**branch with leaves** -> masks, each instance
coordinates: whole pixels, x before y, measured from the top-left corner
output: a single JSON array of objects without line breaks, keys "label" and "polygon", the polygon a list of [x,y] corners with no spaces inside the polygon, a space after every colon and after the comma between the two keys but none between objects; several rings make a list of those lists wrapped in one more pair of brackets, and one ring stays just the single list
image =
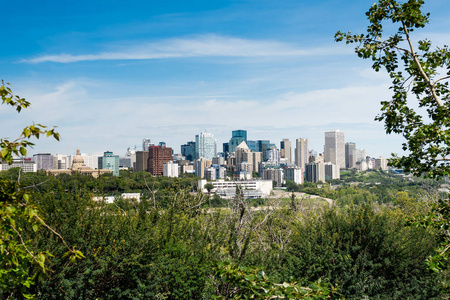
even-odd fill
[{"label": "branch with leaves", "polygon": [[[357,44],[355,51],[359,57],[373,60],[372,68],[377,72],[383,69],[388,73],[392,81],[390,89],[394,92],[391,99],[382,101],[381,114],[374,119],[385,123],[386,134],[394,133],[403,135],[405,140],[401,147],[407,154],[402,156],[394,155],[390,162],[392,166],[398,167],[415,174],[436,178],[450,175],[450,92],[449,88],[450,70],[450,51],[448,46],[438,47],[432,47],[432,42],[426,39],[418,41],[416,47],[412,35],[415,29],[424,28],[429,21],[430,13],[422,13],[423,0],[409,0],[403,3],[393,0],[380,0],[369,9],[366,14],[370,23],[365,34],[359,34],[345,33],[338,31],[334,37],[337,42],[344,41],[348,44],[353,43]],[[389,33],[384,26],[386,22],[398,25],[397,30]]]},{"label": "branch with leaves", "polygon": [[[25,292],[34,282],[36,273],[33,273],[33,264],[39,266],[39,270],[45,273],[48,269],[46,263],[48,257],[52,256],[48,251],[34,252],[30,244],[29,232],[36,232],[40,226],[44,226],[59,238],[67,248],[70,261],[83,258],[83,253],[67,245],[62,236],[49,226],[45,222],[39,215],[39,208],[32,202],[30,194],[16,182],[1,179],[0,184],[0,289],[9,292],[12,298],[19,294],[26,298],[33,298]],[[24,128],[19,136],[15,140],[0,139],[0,162],[13,163],[13,156],[26,156],[27,148],[35,144],[29,140],[33,138],[39,139],[42,134],[48,137],[52,136],[58,141],[60,137],[54,128],[49,129],[45,126],[40,124],[34,124]],[[3,104],[13,106],[18,113],[30,106],[30,102],[14,94],[11,89],[9,84],[4,84],[3,79],[0,88],[0,94]]]},{"label": "branch with leaves", "polygon": [[[55,128],[47,129],[47,127],[41,124],[34,124],[24,128],[21,134],[15,139],[11,141],[7,139],[0,138],[0,160],[7,163],[12,163],[14,155],[19,156],[26,156],[27,152],[26,148],[34,146],[34,143],[29,140],[33,138],[39,139],[42,134],[48,137],[52,136],[59,141],[60,135],[55,130]],[[6,85],[2,79],[2,84],[0,87],[0,94],[3,104],[9,105],[15,108],[18,113],[23,109],[30,107],[30,102],[14,94],[10,88],[10,84],[6,83]]]},{"label": "branch with leaves", "polygon": [[[336,33],[335,38],[337,42],[344,41],[348,44],[357,43],[355,50],[359,57],[373,60],[372,68],[377,72],[384,67],[392,81],[391,89],[393,93],[391,100],[382,100],[381,114],[374,119],[384,122],[386,133],[402,134],[406,141],[401,145],[407,155],[395,156],[389,161],[392,166],[403,168],[407,172],[432,178],[440,178],[450,175],[450,91],[449,87],[450,71],[450,51],[448,46],[432,47],[432,42],[426,39],[417,41],[417,48],[411,35],[415,29],[422,28],[429,22],[430,14],[422,12],[423,0],[409,0],[403,3],[392,0],[378,0],[366,14],[370,23],[366,34]],[[427,216],[414,217],[408,224],[414,226],[433,227],[438,230],[440,246],[436,250],[436,255],[428,259],[429,268],[438,272],[448,267],[450,243],[450,212],[448,199],[439,201]],[[390,36],[384,31],[383,22],[389,22],[399,26]]]}]

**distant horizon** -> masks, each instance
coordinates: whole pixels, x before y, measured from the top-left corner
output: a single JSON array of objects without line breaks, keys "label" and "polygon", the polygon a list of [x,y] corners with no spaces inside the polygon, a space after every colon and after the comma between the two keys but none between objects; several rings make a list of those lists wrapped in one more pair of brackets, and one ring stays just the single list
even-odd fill
[{"label": "distant horizon", "polygon": [[[156,142],[164,141],[178,153],[182,144],[195,139],[195,135],[205,130],[212,133],[218,141],[218,149],[230,139],[232,130],[247,129],[249,140],[269,140],[278,146],[282,139],[309,138],[311,149],[323,152],[324,132],[337,129],[345,133],[345,142],[353,142],[373,157],[391,157],[391,153],[402,153],[403,138],[398,135],[385,135],[384,124],[373,120],[380,112],[380,101],[391,99],[389,75],[372,70],[370,61],[358,59],[351,45],[333,42],[336,31],[364,33],[368,24],[365,14],[375,0],[333,1],[329,0],[309,1],[281,0],[276,2],[255,0],[235,1],[134,1],[130,6],[114,0],[107,3],[80,1],[69,3],[51,0],[44,2],[4,2],[3,9],[9,17],[0,19],[3,39],[8,45],[0,48],[0,78],[12,84],[13,92],[31,102],[31,108],[18,113],[5,105],[0,105],[1,137],[15,139],[25,126],[36,123],[57,127],[62,141],[42,138],[29,153],[75,153],[77,148],[86,153],[110,151],[122,155],[129,146],[140,145],[142,139],[147,137]],[[442,46],[450,40],[449,1],[435,0],[425,2],[424,9],[431,13],[430,24],[413,32],[413,40],[429,38],[434,45]]]}]

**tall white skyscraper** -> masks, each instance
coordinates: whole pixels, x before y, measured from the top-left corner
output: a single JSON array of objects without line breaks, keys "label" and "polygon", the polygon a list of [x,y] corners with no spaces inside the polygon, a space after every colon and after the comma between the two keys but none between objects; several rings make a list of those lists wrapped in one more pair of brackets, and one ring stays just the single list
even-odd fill
[{"label": "tall white skyscraper", "polygon": [[308,139],[303,138],[300,138],[296,139],[295,160],[295,165],[303,170],[304,170],[307,163],[308,163],[309,153],[308,143]]},{"label": "tall white skyscraper", "polygon": [[154,145],[152,144],[150,138],[144,138],[142,141],[142,145],[143,151],[149,151],[149,146],[150,146]]},{"label": "tall white skyscraper", "polygon": [[345,140],[344,133],[338,130],[325,133],[324,159],[325,162],[330,162],[336,165],[340,169],[345,169]]},{"label": "tall white skyscraper", "polygon": [[197,159],[201,157],[205,159],[212,160],[212,159],[215,155],[215,151],[216,147],[215,139],[213,134],[208,132],[203,132],[198,135],[196,135],[195,146],[195,154]]}]

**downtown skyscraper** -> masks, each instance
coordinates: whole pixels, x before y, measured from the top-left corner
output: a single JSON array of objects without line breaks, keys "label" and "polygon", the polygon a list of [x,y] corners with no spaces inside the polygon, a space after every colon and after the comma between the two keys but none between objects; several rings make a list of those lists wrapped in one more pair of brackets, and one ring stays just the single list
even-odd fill
[{"label": "downtown skyscraper", "polygon": [[356,152],[355,154],[356,148],[356,144],[351,142],[349,142],[345,144],[345,164],[346,168],[350,169],[355,167],[356,161]]},{"label": "downtown skyscraper", "polygon": [[229,142],[228,145],[228,152],[231,153],[235,151],[236,147],[242,143],[244,140],[247,144],[247,131],[245,130],[236,130],[232,131],[232,137]]},{"label": "downtown skyscraper", "polygon": [[340,169],[345,169],[345,140],[344,133],[338,130],[334,130],[336,131],[325,132],[324,160],[326,162],[330,162],[336,165]]},{"label": "downtown skyscraper", "polygon": [[304,171],[305,169],[306,164],[308,163],[309,153],[308,139],[303,138],[300,138],[296,139],[295,160],[295,165],[300,168]]},{"label": "downtown skyscraper", "polygon": [[201,133],[195,136],[195,153],[196,159],[201,158],[212,160],[212,159],[215,155],[216,148],[216,144],[215,139],[213,134],[208,132],[201,132]]},{"label": "downtown skyscraper", "polygon": [[280,143],[280,153],[282,158],[286,158],[288,164],[291,164],[292,162],[291,147],[291,143],[289,139],[285,138]]}]

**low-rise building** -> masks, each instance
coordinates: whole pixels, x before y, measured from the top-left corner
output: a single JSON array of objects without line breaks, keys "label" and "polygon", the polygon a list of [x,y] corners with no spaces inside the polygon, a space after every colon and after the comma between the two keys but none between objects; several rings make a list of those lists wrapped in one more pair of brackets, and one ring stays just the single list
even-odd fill
[{"label": "low-rise building", "polygon": [[232,181],[219,180],[207,182],[206,178],[198,181],[198,189],[204,192],[207,192],[204,187],[207,183],[211,183],[214,187],[214,191],[219,191],[225,189],[236,189],[237,184],[244,190],[251,190],[260,191],[263,198],[271,194],[272,188],[272,180],[254,180]]},{"label": "low-rise building", "polygon": [[26,173],[29,172],[37,172],[37,164],[30,158],[14,158],[12,164],[8,164],[4,162],[3,161],[0,165],[0,171],[5,170],[7,170],[18,167],[22,169],[22,172]]}]

